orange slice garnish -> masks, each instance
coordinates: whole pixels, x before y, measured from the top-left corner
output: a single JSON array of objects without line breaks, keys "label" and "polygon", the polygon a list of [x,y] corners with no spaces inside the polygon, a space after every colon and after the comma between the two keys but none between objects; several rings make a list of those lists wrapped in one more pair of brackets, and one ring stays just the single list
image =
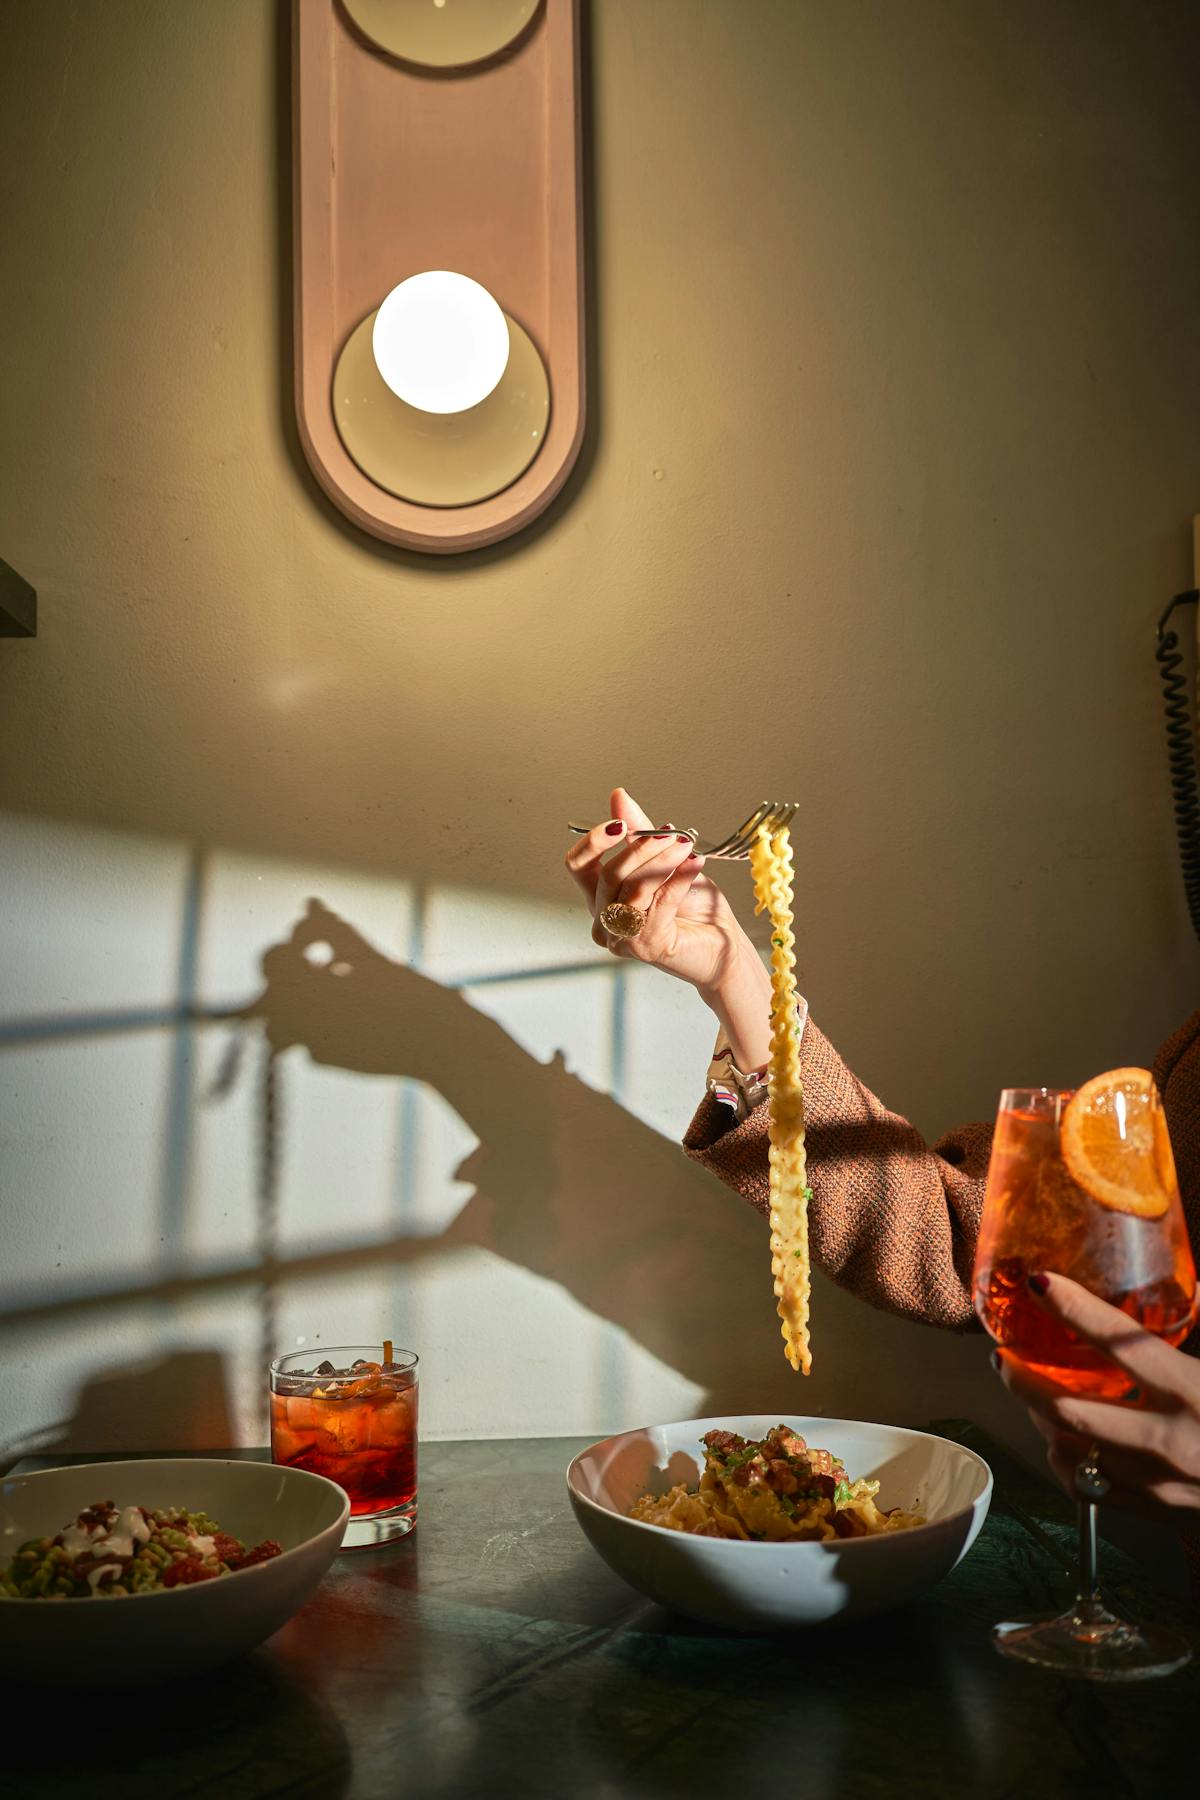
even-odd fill
[{"label": "orange slice garnish", "polygon": [[1174,1182],[1173,1158],[1161,1108],[1153,1104],[1154,1086],[1150,1071],[1131,1067],[1105,1072],[1082,1085],[1069,1101],[1061,1120],[1061,1147],[1068,1174],[1093,1198],[1107,1208],[1147,1219],[1159,1218],[1167,1211]]}]

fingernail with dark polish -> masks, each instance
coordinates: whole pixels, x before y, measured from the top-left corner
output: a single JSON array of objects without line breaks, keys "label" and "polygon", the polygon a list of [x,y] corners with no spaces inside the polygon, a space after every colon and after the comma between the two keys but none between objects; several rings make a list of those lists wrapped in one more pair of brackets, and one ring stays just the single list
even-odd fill
[{"label": "fingernail with dark polish", "polygon": [[1048,1291],[1049,1283],[1048,1278],[1044,1273],[1036,1272],[1027,1275],[1027,1284],[1032,1291],[1039,1295],[1045,1295]]},{"label": "fingernail with dark polish", "polygon": [[686,834],[680,833],[682,834],[678,834],[677,841],[682,844],[687,843],[692,843],[690,837]]},{"label": "fingernail with dark polish", "polygon": [[605,827],[606,833],[611,836],[619,835],[625,829],[621,821],[613,821]]},{"label": "fingernail with dark polish", "polygon": [[664,840],[671,834],[664,832],[657,832],[651,835],[657,840]]}]

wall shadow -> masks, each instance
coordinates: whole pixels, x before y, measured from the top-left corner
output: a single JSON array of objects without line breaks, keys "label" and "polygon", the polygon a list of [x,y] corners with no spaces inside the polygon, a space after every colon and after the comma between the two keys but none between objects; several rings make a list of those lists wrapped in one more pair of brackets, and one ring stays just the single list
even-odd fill
[{"label": "wall shadow", "polygon": [[276,1056],[301,1046],[315,1062],[366,1075],[416,1079],[440,1092],[480,1142],[454,1173],[475,1191],[442,1234],[392,1241],[385,1253],[401,1264],[436,1262],[462,1251],[484,1249],[561,1286],[595,1316],[617,1325],[658,1358],[714,1394],[727,1390],[732,1362],[727,1335],[712,1329],[714,1313],[745,1320],[762,1311],[765,1241],[763,1223],[678,1149],[611,1099],[568,1072],[560,1054],[543,1065],[462,996],[373,948],[348,922],[314,899],[289,938],[263,955],[264,989],[244,1014],[259,1021]]},{"label": "wall shadow", "polygon": [[115,1364],[89,1372],[81,1384],[69,1418],[0,1445],[0,1457],[14,1461],[26,1455],[52,1456],[60,1452],[110,1452],[116,1447],[131,1453],[161,1451],[164,1444],[178,1442],[183,1421],[188,1444],[218,1451],[235,1443],[237,1434],[223,1351],[217,1346],[204,1346],[126,1364]]},{"label": "wall shadow", "polygon": [[[263,1135],[258,1168],[258,1231],[254,1250],[229,1264],[172,1264],[134,1279],[9,1306],[4,1322],[9,1331],[111,1318],[130,1307],[183,1304],[221,1293],[254,1293],[262,1361],[275,1353],[275,1301],[284,1285],[427,1267],[485,1250],[554,1284],[702,1391],[697,1414],[777,1410],[795,1415],[837,1413],[921,1424],[934,1412],[963,1412],[987,1424],[1012,1406],[983,1372],[987,1346],[924,1327],[917,1345],[911,1322],[879,1313],[817,1276],[814,1284],[818,1372],[802,1383],[785,1364],[770,1288],[766,1222],[664,1136],[568,1071],[560,1054],[542,1064],[459,993],[376,950],[348,921],[314,898],[289,936],[263,953],[263,989],[248,1005],[209,1016],[237,1023],[242,1049],[256,1048]],[[279,1253],[274,1225],[277,1173],[283,1157],[273,1097],[288,1056],[303,1053],[322,1065],[362,1075],[422,1082],[439,1093],[479,1141],[454,1174],[474,1190],[448,1226],[436,1235],[372,1231],[309,1251]],[[215,1448],[236,1438],[218,1353],[204,1351],[88,1377],[71,1421],[9,1451],[158,1446],[168,1442]],[[239,1078],[236,1053],[218,1080],[228,1086]],[[919,1389],[912,1381],[913,1353],[921,1364]]]},{"label": "wall shadow", "polygon": [[[888,1346],[912,1345],[912,1323],[880,1314],[818,1277],[817,1294],[827,1349],[821,1379],[800,1383],[784,1363],[770,1290],[766,1222],[712,1176],[617,1102],[568,1072],[560,1055],[543,1065],[459,994],[375,950],[348,922],[314,899],[289,937],[263,955],[264,989],[244,1015],[260,1021],[276,1056],[301,1046],[316,1062],[359,1073],[420,1080],[437,1090],[478,1138],[478,1145],[454,1173],[475,1191],[442,1234],[376,1244],[372,1254],[402,1264],[433,1263],[462,1251],[484,1249],[552,1282],[703,1390],[705,1413],[778,1406],[799,1413],[828,1411],[827,1395],[847,1396],[861,1374],[874,1399],[867,1416],[916,1419],[924,1403]],[[956,1371],[970,1387],[986,1352],[964,1364],[961,1338],[926,1328],[921,1341],[923,1372]],[[842,1134],[838,1154],[855,1153],[848,1134]]]}]

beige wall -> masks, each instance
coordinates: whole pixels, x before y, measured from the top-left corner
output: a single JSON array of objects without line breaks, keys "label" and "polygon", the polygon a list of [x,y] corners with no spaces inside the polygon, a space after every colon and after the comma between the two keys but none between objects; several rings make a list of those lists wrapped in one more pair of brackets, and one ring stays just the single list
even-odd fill
[{"label": "beige wall", "polygon": [[[314,893],[405,958],[415,909],[450,935],[442,977],[592,958],[559,869],[565,818],[600,813],[615,779],[673,818],[724,831],[763,791],[798,793],[802,973],[815,1015],[866,1078],[930,1132],[989,1111],[1002,1081],[1062,1081],[1145,1057],[1194,999],[1195,961],[1179,894],[1151,651],[1154,616],[1190,575],[1188,523],[1199,502],[1200,290],[1193,113],[1200,16],[1190,4],[594,0],[591,10],[593,376],[590,434],[579,475],[543,526],[480,558],[422,562],[359,537],[317,494],[300,461],[289,407],[286,20],[267,0],[41,0],[0,20],[0,205],[0,553],[39,588],[39,639],[0,646],[0,803],[7,812],[5,1014],[27,1033],[6,1055],[9,1231],[22,1316],[5,1335],[5,1410],[27,1433],[69,1421],[82,1357],[121,1383],[140,1361],[239,1358],[234,1428],[248,1433],[263,1327],[249,1286],[217,1266],[255,1259],[255,1105],[216,1150],[204,1095],[223,1054],[215,1029],[38,1035],[45,1017],[249,999],[260,958]],[[469,1249],[431,1264],[420,1302],[437,1430],[584,1430],[701,1396],[923,1418],[953,1408],[1008,1419],[975,1346],[883,1321],[821,1288],[812,1388],[780,1375],[757,1232],[734,1202],[658,1147],[683,1124],[709,1049],[702,1017],[641,983],[626,1109],[549,1079],[431,999],[367,997],[331,1072],[289,1053],[288,1081],[319,1083],[280,1125],[307,1211],[287,1249],[318,1263],[283,1287],[288,1324],[417,1304],[404,1272],[412,1230],[445,1230],[468,1192],[452,1171],[476,1137],[505,1165]],[[614,1053],[594,997],[606,971],[556,991],[518,984],[491,1008],[537,1058],[559,1046],[601,1088]],[[396,1161],[402,1076],[441,1083],[406,1215],[371,1197]],[[463,1125],[454,1085],[476,1061],[514,1102]],[[379,1049],[397,1017],[419,1019],[430,1043],[411,1066]],[[472,1399],[464,1311],[496,1371]],[[702,1324],[731,1266],[746,1312]],[[118,1445],[131,1435],[121,1410],[73,1433]],[[322,1217],[361,1246],[334,1278]],[[622,1388],[588,1385],[618,1352],[642,1371]],[[198,1399],[184,1410],[193,1442],[226,1428]],[[581,1372],[566,1344],[604,1324]]]}]

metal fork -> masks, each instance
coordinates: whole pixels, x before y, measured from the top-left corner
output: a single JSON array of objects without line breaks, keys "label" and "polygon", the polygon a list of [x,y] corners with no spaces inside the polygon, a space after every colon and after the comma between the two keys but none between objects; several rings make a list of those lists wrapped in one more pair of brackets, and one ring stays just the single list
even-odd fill
[{"label": "metal fork", "polygon": [[[787,827],[798,809],[798,803],[763,801],[736,830],[723,840],[707,848],[700,844],[696,830],[677,827],[670,824],[631,831],[628,838],[645,838],[664,832],[684,831],[692,838],[697,853],[708,859],[747,860],[753,843],[761,828],[773,834]],[[570,822],[568,829],[578,835],[587,834],[593,827]]]}]

